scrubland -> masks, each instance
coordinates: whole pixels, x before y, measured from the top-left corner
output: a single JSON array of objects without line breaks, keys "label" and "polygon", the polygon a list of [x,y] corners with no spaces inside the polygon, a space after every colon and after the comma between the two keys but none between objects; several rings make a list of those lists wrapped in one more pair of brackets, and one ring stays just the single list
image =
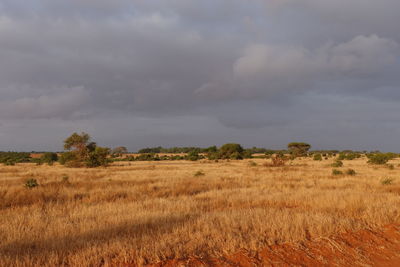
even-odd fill
[{"label": "scrubland", "polygon": [[[382,166],[367,165],[364,158],[344,162],[344,166],[336,169],[345,171],[349,168],[356,170],[356,175],[332,175],[332,159],[319,161],[304,158],[295,160],[282,167],[263,166],[269,160],[259,159],[232,161],[205,161],[118,162],[107,168],[68,168],[57,165],[51,166],[28,164],[19,164],[15,166],[0,166],[0,266],[78,266],[121,265],[125,263],[140,265],[173,258],[220,256],[244,248],[252,252],[268,245],[295,242],[324,237],[343,232],[377,228],[383,225],[400,222],[400,160],[392,160],[393,169]],[[37,179],[40,186],[30,189],[24,187],[25,181],[31,178]]]}]

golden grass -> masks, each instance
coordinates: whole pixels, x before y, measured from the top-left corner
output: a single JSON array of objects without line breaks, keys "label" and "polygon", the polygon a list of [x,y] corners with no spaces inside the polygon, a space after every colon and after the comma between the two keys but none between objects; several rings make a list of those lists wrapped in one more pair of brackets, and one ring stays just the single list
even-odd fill
[{"label": "golden grass", "polygon": [[[242,248],[256,250],[271,244],[300,241],[311,238],[328,236],[343,231],[378,227],[384,224],[400,222],[400,182],[398,161],[391,162],[397,167],[393,170],[383,167],[368,166],[365,159],[345,161],[342,170],[351,168],[356,170],[357,176],[332,176],[331,160],[318,162],[307,159],[296,160],[286,167],[263,167],[266,160],[252,159],[257,165],[248,161],[212,162],[207,161],[197,162],[177,161],[118,163],[108,168],[86,169],[71,169],[60,166],[37,166],[29,164],[21,164],[17,166],[0,166],[0,266],[50,266],[61,265],[76,266],[111,265],[126,262],[141,264],[175,257],[200,256],[219,256]],[[30,178],[36,178],[41,186],[30,190],[24,187],[24,181]],[[387,178],[394,179],[392,185],[383,185],[381,181]],[[202,171],[204,175],[194,176],[197,171]]]}]

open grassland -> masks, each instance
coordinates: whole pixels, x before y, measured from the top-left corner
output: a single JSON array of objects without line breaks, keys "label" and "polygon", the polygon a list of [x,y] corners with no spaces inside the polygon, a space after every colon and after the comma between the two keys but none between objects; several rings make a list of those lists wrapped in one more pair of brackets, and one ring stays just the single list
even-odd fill
[{"label": "open grassland", "polygon": [[[118,265],[125,262],[141,264],[172,258],[184,258],[190,256],[211,256],[216,257],[245,248],[253,252],[268,245],[307,240],[318,237],[326,237],[336,233],[379,227],[386,224],[400,222],[400,160],[392,160],[395,169],[366,165],[366,158],[349,161],[345,161],[341,170],[353,169],[358,173],[354,176],[346,175],[332,175],[332,160],[314,161],[307,159],[298,159],[283,167],[270,167],[262,165],[269,160],[261,159],[240,161],[200,162],[177,161],[117,163],[107,168],[83,169],[73,169],[60,166],[36,166],[32,164],[20,164],[16,166],[0,166],[0,266],[47,266]],[[24,188],[24,181],[30,178],[36,178],[41,186],[31,189]]]}]

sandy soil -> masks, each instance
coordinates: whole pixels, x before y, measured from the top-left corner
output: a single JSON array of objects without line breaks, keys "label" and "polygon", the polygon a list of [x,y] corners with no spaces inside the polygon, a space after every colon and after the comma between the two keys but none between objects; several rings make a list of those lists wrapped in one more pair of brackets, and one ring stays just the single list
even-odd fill
[{"label": "sandy soil", "polygon": [[[315,239],[296,244],[288,244],[271,246],[267,247],[260,251],[254,252],[243,250],[231,255],[227,255],[221,258],[212,258],[208,259],[194,258],[167,261],[148,265],[152,267],[188,266],[241,266],[245,267],[256,266],[352,266],[387,266],[389,267],[400,266],[400,225],[390,225],[378,230],[364,230],[352,233],[346,233],[328,238]],[[125,266],[136,266],[133,263]]]}]

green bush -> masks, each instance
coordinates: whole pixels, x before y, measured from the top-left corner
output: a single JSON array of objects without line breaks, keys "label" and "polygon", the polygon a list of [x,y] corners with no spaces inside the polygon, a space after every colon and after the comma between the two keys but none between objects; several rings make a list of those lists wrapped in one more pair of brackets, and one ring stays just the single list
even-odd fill
[{"label": "green bush", "polygon": [[381,182],[382,185],[391,185],[393,183],[393,179],[389,178],[385,178],[387,179],[383,179]]},{"label": "green bush", "polygon": [[26,180],[25,185],[25,187],[31,189],[36,187],[39,186],[39,185],[36,179],[31,178],[31,179]]},{"label": "green bush", "polygon": [[200,159],[201,159],[201,157],[197,151],[192,151],[187,155],[186,159],[192,161],[196,161]]},{"label": "green bush", "polygon": [[51,165],[58,160],[58,156],[57,153],[51,152],[47,152],[45,153],[41,156],[39,160],[40,160],[40,163],[48,163],[46,164]]},{"label": "green bush", "polygon": [[348,153],[341,152],[340,154],[339,152],[338,160],[353,160],[357,158],[360,158],[361,156],[361,154],[359,153],[350,152]]},{"label": "green bush", "polygon": [[30,153],[22,152],[0,152],[0,163],[2,163],[6,165],[14,165],[17,163],[30,162],[31,160]]},{"label": "green bush", "polygon": [[230,143],[226,144],[225,144],[219,148],[218,153],[218,158],[221,159],[243,159],[243,154],[244,150],[240,144]]},{"label": "green bush", "polygon": [[318,161],[322,161],[322,155],[320,154],[314,154],[313,159],[313,160]]},{"label": "green bush", "polygon": [[382,165],[386,164],[389,160],[393,159],[398,156],[397,155],[393,153],[372,153],[367,155],[368,159],[369,159],[368,162],[370,164],[378,165]]},{"label": "green bush", "polygon": [[110,154],[110,150],[111,149],[107,148],[96,146],[89,154],[89,155],[86,161],[86,166],[88,167],[92,167],[107,166],[110,162],[109,158],[108,160],[108,155]]},{"label": "green bush", "polygon": [[343,167],[343,162],[339,160],[336,160],[332,165],[332,167],[338,168],[339,167]]},{"label": "green bush", "polygon": [[248,164],[250,167],[254,167],[257,166],[257,163],[253,161],[249,161]]},{"label": "green bush", "polygon": [[69,162],[77,160],[76,154],[72,152],[68,152],[70,151],[66,152],[65,152],[61,154],[58,160],[58,161],[61,165],[65,165],[68,161]]},{"label": "green bush", "polygon": [[356,175],[356,171],[352,169],[348,169],[347,171],[346,169],[346,175],[348,175],[352,176]]},{"label": "green bush", "polygon": [[332,170],[332,175],[343,175],[343,172],[339,170],[335,169]]}]

